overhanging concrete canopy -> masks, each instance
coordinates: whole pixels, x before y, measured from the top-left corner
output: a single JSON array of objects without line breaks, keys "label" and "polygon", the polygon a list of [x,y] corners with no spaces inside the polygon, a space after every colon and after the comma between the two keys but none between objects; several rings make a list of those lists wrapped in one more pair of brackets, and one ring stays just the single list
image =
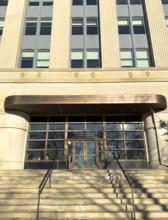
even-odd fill
[{"label": "overhanging concrete canopy", "polygon": [[141,95],[137,94],[138,95],[90,95],[92,96],[86,95],[78,95],[80,96],[74,95],[67,96],[47,95],[38,95],[40,96],[32,95],[22,95],[10,96],[6,98],[4,106],[5,110],[7,111],[11,110],[20,111],[30,114],[115,114],[122,113],[126,114],[133,113],[144,113],[152,108],[158,111],[166,109],[167,105],[166,98],[162,95]]}]

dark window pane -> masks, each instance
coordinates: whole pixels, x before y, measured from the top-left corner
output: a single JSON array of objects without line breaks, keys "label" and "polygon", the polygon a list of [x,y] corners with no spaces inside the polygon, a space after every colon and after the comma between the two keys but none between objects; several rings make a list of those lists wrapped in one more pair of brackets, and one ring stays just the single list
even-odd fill
[{"label": "dark window pane", "polygon": [[61,117],[63,116],[57,117],[58,116],[54,117],[56,116],[52,116],[50,117],[49,118],[49,122],[65,122],[65,117]]},{"label": "dark window pane", "polygon": [[65,133],[63,132],[49,132],[48,135],[48,139],[64,139],[65,137]]},{"label": "dark window pane", "polygon": [[98,33],[98,28],[96,27],[87,27],[87,34],[90,35],[97,35]]},{"label": "dark window pane", "polygon": [[142,130],[142,125],[140,124],[124,124],[124,130]]},{"label": "dark window pane", "polygon": [[40,30],[40,35],[51,35],[51,27],[41,27]]},{"label": "dark window pane", "polygon": [[45,149],[45,141],[29,141],[28,144],[28,149]]},{"label": "dark window pane", "polygon": [[22,59],[21,66],[21,68],[32,68],[33,66],[33,59],[27,60],[28,59],[24,60],[26,59]]},{"label": "dark window pane", "polygon": [[46,133],[44,132],[32,132],[28,135],[30,135],[29,138],[32,139],[46,139]]},{"label": "dark window pane", "polygon": [[[32,27],[27,26],[26,28],[25,35],[36,35],[36,26]],[[30,24],[30,23],[29,22],[29,24]]]},{"label": "dark window pane", "polygon": [[37,2],[29,2],[29,5],[32,6],[38,6],[39,5],[39,1],[35,1]]},{"label": "dark window pane", "polygon": [[64,151],[47,151],[46,158],[46,160],[54,160],[56,158],[58,160],[64,160]]},{"label": "dark window pane", "polygon": [[122,124],[116,124],[112,123],[114,124],[106,124],[106,130],[122,130]]},{"label": "dark window pane", "polygon": [[119,159],[125,159],[125,151],[107,151],[107,159],[109,160],[113,160],[114,158],[113,157],[113,153],[114,153],[116,158]]},{"label": "dark window pane", "polygon": [[124,121],[127,122],[135,122],[138,121],[136,122],[141,121],[141,116],[124,116]]},{"label": "dark window pane", "polygon": [[47,1],[49,2],[43,2],[43,5],[46,6],[53,5],[53,2],[51,1]]},{"label": "dark window pane", "polygon": [[137,141],[132,141],[128,140],[130,141],[126,141],[126,148],[129,149],[143,149],[144,147],[144,142],[143,141],[135,140]]},{"label": "dark window pane", "polygon": [[124,141],[107,141],[107,150],[119,149],[123,149],[124,147]]},{"label": "dark window pane", "polygon": [[87,5],[97,5],[97,0],[87,0]]},{"label": "dark window pane", "polygon": [[47,126],[46,124],[31,124],[30,126],[30,130],[46,130]]},{"label": "dark window pane", "polygon": [[71,68],[83,68],[83,60],[71,60]]},{"label": "dark window pane", "polygon": [[27,160],[44,160],[44,151],[32,151],[30,152],[31,151],[27,152]]},{"label": "dark window pane", "polygon": [[3,31],[4,30],[0,29],[0,36],[2,36]]},{"label": "dark window pane", "polygon": [[117,5],[126,5],[127,4],[127,0],[117,0]]},{"label": "dark window pane", "polygon": [[87,60],[87,68],[99,68],[100,67],[99,60]]},{"label": "dark window pane", "polygon": [[73,5],[83,5],[83,0],[73,0]]},{"label": "dark window pane", "polygon": [[145,31],[144,26],[133,26],[134,34],[145,34]]},{"label": "dark window pane", "polygon": [[42,117],[34,116],[30,118],[30,122],[47,122],[47,117]]},{"label": "dark window pane", "polygon": [[106,116],[105,119],[106,122],[121,122],[122,120],[122,116]]},{"label": "dark window pane", "polygon": [[106,138],[115,139],[123,139],[123,132],[106,132]]},{"label": "dark window pane", "polygon": [[125,132],[125,138],[128,139],[143,139],[143,137],[142,132]]},{"label": "dark window pane", "polygon": [[0,6],[7,6],[8,4],[8,0],[0,0]]},{"label": "dark window pane", "polygon": [[68,130],[84,130],[84,124],[69,124],[68,126]]},{"label": "dark window pane", "polygon": [[49,124],[49,130],[65,130],[65,124]]},{"label": "dark window pane", "polygon": [[119,28],[119,34],[130,34],[130,30],[129,26],[121,26],[117,27]]},{"label": "dark window pane", "polygon": [[141,160],[145,160],[145,151],[141,151],[131,150],[132,151],[127,151],[127,159],[133,159],[131,160],[136,159],[134,160],[138,159]]},{"label": "dark window pane", "polygon": [[87,124],[87,128],[85,129],[90,130],[103,130],[103,125],[101,124]]},{"label": "dark window pane", "polygon": [[168,0],[162,0],[163,5],[164,4],[168,4]]},{"label": "dark window pane", "polygon": [[86,118],[86,122],[102,122],[103,121],[102,116],[87,116]]},{"label": "dark window pane", "polygon": [[130,4],[136,5],[137,4],[141,4],[141,0],[130,0]]},{"label": "dark window pane", "polygon": [[83,27],[72,27],[72,35],[83,35]]},{"label": "dark window pane", "polygon": [[84,122],[85,121],[85,117],[83,116],[76,116],[78,117],[73,116],[75,117],[71,116],[69,118],[68,116],[68,121],[71,122]]},{"label": "dark window pane", "polygon": [[47,149],[64,149],[64,141],[48,141],[47,145]]}]

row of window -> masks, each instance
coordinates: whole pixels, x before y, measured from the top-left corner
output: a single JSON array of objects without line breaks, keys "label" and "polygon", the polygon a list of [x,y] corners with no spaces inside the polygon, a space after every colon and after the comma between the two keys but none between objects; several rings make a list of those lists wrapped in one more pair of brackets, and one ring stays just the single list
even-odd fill
[{"label": "row of window", "polygon": [[[139,17],[133,17],[132,19],[133,33],[136,34],[145,34],[145,28],[144,19]],[[119,17],[118,20],[118,24],[119,34],[131,34],[130,22],[128,17]]]},{"label": "row of window", "polygon": [[[97,5],[97,1],[99,0],[86,0],[86,5]],[[72,5],[83,5],[84,1],[83,3],[83,0],[73,0],[72,3]]]},{"label": "row of window", "polygon": [[[98,34],[98,22],[97,18],[87,18],[86,21],[86,31],[87,35],[94,35]],[[83,19],[81,18],[75,19],[77,18],[73,19],[72,20],[72,35],[82,35],[84,34],[83,27]]]},{"label": "row of window", "polygon": [[[33,51],[23,51],[22,54],[21,64],[21,68],[31,68],[35,67],[40,68],[48,68],[49,66],[49,61],[50,53],[47,49],[46,51],[38,51],[37,53],[37,57],[36,61],[35,60],[35,52]],[[35,63],[33,62],[35,62],[37,62]]]},{"label": "row of window", "polygon": [[[29,0],[29,6],[39,6],[40,4],[40,0]],[[43,6],[53,5],[53,0],[43,0],[42,2]]]},{"label": "row of window", "polygon": [[[40,21],[40,35],[51,35],[51,34],[52,18],[42,18]],[[36,35],[37,33],[37,27],[38,19],[36,18],[29,18],[28,20],[27,18],[26,24],[25,35]]]},{"label": "row of window", "polygon": [[[135,56],[132,49],[122,49],[120,52],[121,62],[121,66],[124,67],[135,67],[133,66],[142,67],[149,67],[150,65],[149,51],[146,49],[137,49],[135,52]],[[136,60],[136,64],[135,65],[135,60]],[[136,55],[136,59],[135,58]]]},{"label": "row of window", "polygon": [[[128,4],[128,0],[117,0],[117,5],[127,5]],[[133,5],[137,5],[141,4],[141,0],[130,0],[130,4]]]}]

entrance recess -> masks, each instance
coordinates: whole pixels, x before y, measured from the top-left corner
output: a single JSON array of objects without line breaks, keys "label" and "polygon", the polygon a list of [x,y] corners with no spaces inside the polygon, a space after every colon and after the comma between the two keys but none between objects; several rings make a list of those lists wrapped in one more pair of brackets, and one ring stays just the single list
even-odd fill
[{"label": "entrance recess", "polygon": [[74,141],[73,146],[73,157],[72,159],[73,163],[73,167],[76,168],[92,168],[97,167],[98,161],[98,155],[97,142],[89,141]]}]

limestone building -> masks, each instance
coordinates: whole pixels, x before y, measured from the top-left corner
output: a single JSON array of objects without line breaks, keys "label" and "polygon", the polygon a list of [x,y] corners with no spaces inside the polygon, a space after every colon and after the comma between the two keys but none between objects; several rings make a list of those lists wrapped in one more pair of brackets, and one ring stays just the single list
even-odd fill
[{"label": "limestone building", "polygon": [[125,168],[163,168],[168,162],[168,111],[167,107],[168,89],[168,0],[0,0],[0,148],[0,169],[8,169],[47,168],[50,162],[56,157],[59,169],[88,168],[109,168],[112,164],[113,152]]}]

